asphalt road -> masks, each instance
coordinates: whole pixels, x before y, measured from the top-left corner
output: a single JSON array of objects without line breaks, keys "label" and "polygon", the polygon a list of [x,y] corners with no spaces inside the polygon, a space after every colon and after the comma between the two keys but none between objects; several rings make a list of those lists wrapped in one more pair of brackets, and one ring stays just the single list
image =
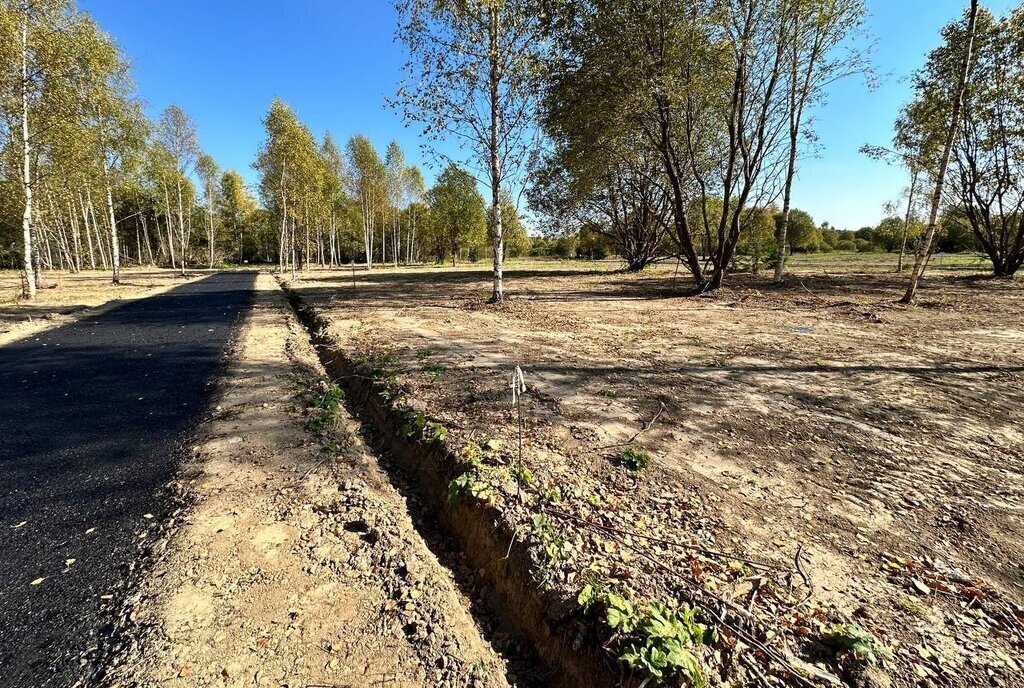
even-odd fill
[{"label": "asphalt road", "polygon": [[164,487],[173,476],[189,434],[208,403],[232,327],[251,302],[254,274],[220,273],[0,348],[0,625],[0,685],[7,687],[72,686],[85,672],[79,660],[98,645],[120,596],[130,563],[139,556],[139,536],[150,522],[147,513],[158,519],[168,508]]}]

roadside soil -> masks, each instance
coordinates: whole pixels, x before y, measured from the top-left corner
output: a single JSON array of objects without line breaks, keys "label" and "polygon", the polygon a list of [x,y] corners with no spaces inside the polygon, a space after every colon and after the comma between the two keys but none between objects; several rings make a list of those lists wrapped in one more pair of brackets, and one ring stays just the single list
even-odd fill
[{"label": "roadside soil", "polygon": [[[487,439],[495,449],[472,474],[513,524],[524,528],[552,587],[570,604],[584,584],[595,581],[638,597],[716,607],[723,600],[750,610],[764,643],[732,634],[701,656],[721,685],[802,684],[783,665],[872,686],[1024,686],[1024,283],[951,273],[927,279],[917,306],[898,306],[904,281],[890,274],[810,269],[775,289],[767,278],[735,274],[725,289],[705,296],[684,298],[685,281],[662,267],[635,276],[553,262],[507,270],[507,304],[486,306],[490,274],[480,269],[413,269],[305,274],[291,287],[332,322],[329,336],[347,357],[384,372],[411,402],[444,428],[452,452]],[[838,624],[856,624],[894,654],[871,679],[859,678],[854,658],[826,647]],[[510,411],[509,380],[517,364],[526,372],[524,465],[533,475],[522,505],[509,471],[517,469],[515,417]],[[654,460],[642,471],[628,471],[616,460],[627,445],[647,452]]]},{"label": "roadside soil", "polygon": [[125,300],[147,297],[174,288],[189,280],[210,273],[191,271],[184,279],[174,270],[142,267],[122,269],[121,285],[112,285],[109,271],[84,271],[77,273],[62,271],[47,271],[44,276],[44,284],[33,301],[25,302],[20,299],[21,273],[8,270],[0,271],[0,345],[85,316],[97,314]]},{"label": "roadside soil", "polygon": [[230,356],[216,408],[198,430],[196,445],[175,487],[183,506],[152,549],[159,557],[124,608],[119,650],[106,679],[110,686],[354,686],[471,686],[500,688],[508,685],[505,663],[484,639],[449,571],[441,565],[413,527],[406,503],[361,441],[358,425],[342,406],[327,404],[333,389],[273,277],[259,275],[255,303]]}]

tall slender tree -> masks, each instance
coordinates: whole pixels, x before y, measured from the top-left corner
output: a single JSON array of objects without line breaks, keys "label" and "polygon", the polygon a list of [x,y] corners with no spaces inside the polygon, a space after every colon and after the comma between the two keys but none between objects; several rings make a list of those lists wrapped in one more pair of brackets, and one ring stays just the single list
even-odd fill
[{"label": "tall slender tree", "polygon": [[392,101],[403,110],[408,120],[420,123],[428,140],[454,137],[467,155],[463,162],[471,164],[490,191],[491,235],[493,254],[492,302],[503,301],[503,228],[500,209],[503,188],[516,181],[532,140],[535,104],[535,71],[538,50],[541,45],[541,21],[535,6],[526,0],[413,0],[395,3],[399,14],[398,34],[409,49],[408,77]]},{"label": "tall slender tree", "polygon": [[[199,147],[195,124],[184,110],[173,104],[163,110],[158,127],[160,140],[169,154],[175,166],[175,186],[177,206],[178,236],[181,253],[180,258],[180,270],[182,275],[186,275],[191,232],[191,218],[194,195],[188,193],[186,179],[194,167],[199,151]],[[186,205],[189,211],[186,216]]]},{"label": "tall slender tree", "polygon": [[[786,0],[783,10],[782,29],[787,36],[786,59],[789,74],[786,86],[789,146],[783,193],[782,219],[779,223],[777,242],[779,250],[775,268],[774,280],[778,285],[783,280],[793,183],[806,122],[805,116],[808,107],[823,99],[829,84],[856,73],[867,73],[866,52],[848,39],[861,32],[867,13],[863,0]],[[840,50],[846,44],[847,50]]]},{"label": "tall slender tree", "polygon": [[[926,75],[919,76],[918,89],[925,92],[926,99],[929,94],[933,95],[936,86],[951,95],[952,105],[941,155],[938,160],[927,228],[918,251],[906,291],[900,302],[909,304],[914,301],[920,280],[936,234],[946,175],[961,119],[967,82],[971,71],[979,8],[979,0],[971,0],[966,16],[966,29],[959,44],[959,69],[953,86],[941,78],[936,82],[930,82]],[[945,62],[941,47],[933,56],[937,66]],[[950,71],[938,68],[948,76]]]}]

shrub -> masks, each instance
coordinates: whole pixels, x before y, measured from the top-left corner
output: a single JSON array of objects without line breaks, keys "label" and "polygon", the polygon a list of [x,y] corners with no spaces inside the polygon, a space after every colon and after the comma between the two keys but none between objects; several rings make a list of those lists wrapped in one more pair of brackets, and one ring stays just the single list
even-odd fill
[{"label": "shrub", "polygon": [[857,251],[857,243],[853,240],[842,240],[837,243],[836,250],[840,251],[851,252]]}]

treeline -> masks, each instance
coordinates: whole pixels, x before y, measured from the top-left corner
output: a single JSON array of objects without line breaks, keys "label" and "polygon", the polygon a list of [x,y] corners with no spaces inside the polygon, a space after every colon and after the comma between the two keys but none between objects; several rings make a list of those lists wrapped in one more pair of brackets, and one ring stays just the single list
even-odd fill
[{"label": "treeline", "polygon": [[112,39],[68,0],[0,2],[0,106],[6,126],[0,130],[0,265],[22,268],[24,295],[31,298],[43,280],[44,269],[108,269],[117,283],[122,264],[163,264],[184,270],[191,264],[213,265],[227,257],[270,256],[266,218],[237,171],[221,171],[211,157],[200,149],[194,123],[180,107],[168,106],[156,122],[148,121],[129,74],[128,63]]},{"label": "treeline", "polygon": [[[371,268],[375,265],[398,265],[430,261],[443,262],[474,261],[491,257],[490,216],[475,178],[466,170],[450,163],[439,175],[435,185],[427,189],[420,168],[406,164],[403,149],[393,140],[382,157],[367,137],[357,133],[340,148],[329,131],[319,141],[288,105],[275,98],[264,119],[266,137],[254,165],[259,175],[259,195],[277,233],[274,254],[281,270],[297,271],[312,264],[334,266],[359,263]],[[503,253],[506,257],[528,253],[531,241],[513,203],[507,197],[501,203],[505,240]]]}]

